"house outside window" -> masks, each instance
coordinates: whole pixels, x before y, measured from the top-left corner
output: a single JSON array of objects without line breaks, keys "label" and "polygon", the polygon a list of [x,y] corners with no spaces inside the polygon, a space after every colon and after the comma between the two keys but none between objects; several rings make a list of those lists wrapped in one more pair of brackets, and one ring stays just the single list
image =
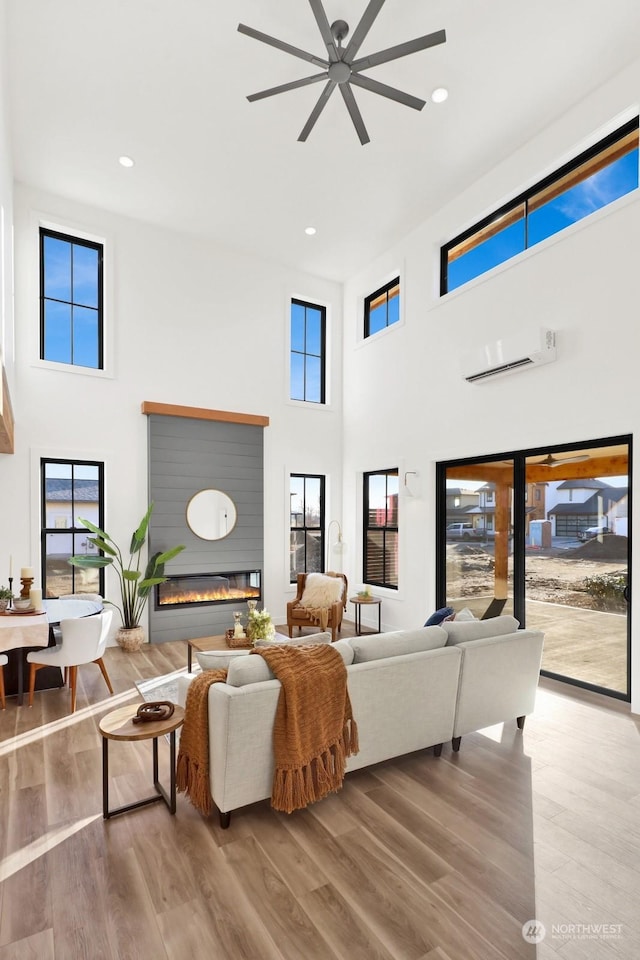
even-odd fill
[{"label": "house outside window", "polygon": [[42,459],[41,464],[41,581],[45,599],[75,593],[104,593],[104,572],[100,569],[84,569],[69,565],[68,559],[74,555],[97,555],[98,551],[89,542],[90,532],[80,524],[80,518],[88,520],[104,530],[104,467],[102,463],[52,459]]},{"label": "house outside window", "polygon": [[292,299],[291,308],[290,399],[325,404],[326,353],[326,308],[300,300]]},{"label": "house outside window", "polygon": [[638,188],[638,116],[554,172],[453,239],[441,248],[441,297],[538,243]]},{"label": "house outside window", "polygon": [[104,369],[103,271],[103,245],[101,244],[40,227],[40,359],[48,361],[95,369]]},{"label": "house outside window", "polygon": [[365,473],[363,494],[364,506],[364,520],[363,579],[365,583],[392,589],[398,589],[398,498],[399,488],[397,467],[391,469]]},{"label": "house outside window", "polygon": [[399,321],[400,289],[400,280],[398,276],[393,280],[367,297],[364,302],[364,337],[366,338]]},{"label": "house outside window", "polygon": [[324,553],[325,477],[320,475],[290,474],[290,582],[296,583],[298,573],[324,572]]}]

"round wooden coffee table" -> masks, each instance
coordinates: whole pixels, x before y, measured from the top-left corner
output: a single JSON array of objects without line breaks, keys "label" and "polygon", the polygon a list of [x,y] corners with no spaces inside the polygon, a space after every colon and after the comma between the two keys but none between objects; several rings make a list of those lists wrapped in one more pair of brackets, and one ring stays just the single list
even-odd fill
[{"label": "round wooden coffee table", "polygon": [[[117,709],[105,715],[98,725],[102,737],[103,777],[103,818],[107,819],[124,812],[142,807],[160,800],[164,801],[171,814],[176,814],[176,731],[184,722],[184,709],[176,704],[171,718],[134,724],[131,719],[136,715],[140,704],[137,702]],[[132,741],[153,740],[153,783],[157,792],[150,797],[110,810],[109,801],[108,744],[110,740],[119,741]],[[169,734],[170,754],[170,789],[168,794],[160,783],[158,773],[158,738]]]}]

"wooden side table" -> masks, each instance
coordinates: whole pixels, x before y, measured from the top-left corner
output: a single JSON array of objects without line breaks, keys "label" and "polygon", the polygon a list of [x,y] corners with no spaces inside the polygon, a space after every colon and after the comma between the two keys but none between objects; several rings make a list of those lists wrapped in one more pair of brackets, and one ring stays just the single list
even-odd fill
[{"label": "wooden side table", "polygon": [[[104,819],[163,800],[172,815],[176,813],[176,743],[175,732],[184,722],[184,709],[178,705],[174,705],[174,712],[169,719],[133,724],[132,719],[136,714],[139,706],[138,702],[122,707],[105,715],[100,721],[99,729],[102,736],[103,780],[103,815]],[[108,748],[109,740],[126,741],[149,740],[153,740],[153,781],[156,793],[150,797],[109,810],[109,785]],[[169,733],[170,747],[170,789],[168,794],[159,782],[158,767],[158,738]]]},{"label": "wooden side table", "polygon": [[377,632],[381,633],[381,598],[371,597],[366,599],[357,596],[350,598],[350,602],[354,604],[355,610],[355,623],[356,635],[358,636],[362,635],[361,626],[361,622],[362,606],[377,605],[378,609],[378,628]]}]

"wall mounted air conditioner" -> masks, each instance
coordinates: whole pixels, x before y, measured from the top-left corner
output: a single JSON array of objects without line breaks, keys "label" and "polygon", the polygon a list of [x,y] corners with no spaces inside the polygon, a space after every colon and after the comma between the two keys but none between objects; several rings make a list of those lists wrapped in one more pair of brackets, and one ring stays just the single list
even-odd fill
[{"label": "wall mounted air conditioner", "polygon": [[463,355],[461,362],[462,373],[465,380],[471,383],[489,378],[514,372],[521,369],[551,362],[556,359],[556,337],[554,331],[544,328],[537,330],[519,333],[485,344]]}]

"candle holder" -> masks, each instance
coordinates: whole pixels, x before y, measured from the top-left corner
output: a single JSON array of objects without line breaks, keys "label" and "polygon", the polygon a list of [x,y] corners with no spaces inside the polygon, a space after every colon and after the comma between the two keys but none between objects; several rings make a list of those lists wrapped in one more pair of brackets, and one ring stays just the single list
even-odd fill
[{"label": "candle holder", "polygon": [[9,589],[11,596],[8,601],[7,610],[12,609],[13,605],[13,596],[12,591],[13,577],[9,575],[8,579]]},{"label": "candle holder", "polygon": [[22,585],[20,595],[20,599],[30,599],[30,590],[32,585],[34,581],[34,578],[21,578],[21,583]]}]

